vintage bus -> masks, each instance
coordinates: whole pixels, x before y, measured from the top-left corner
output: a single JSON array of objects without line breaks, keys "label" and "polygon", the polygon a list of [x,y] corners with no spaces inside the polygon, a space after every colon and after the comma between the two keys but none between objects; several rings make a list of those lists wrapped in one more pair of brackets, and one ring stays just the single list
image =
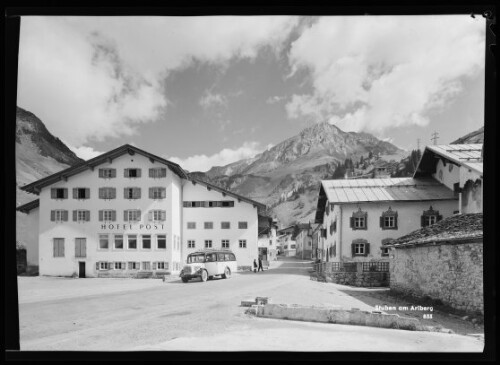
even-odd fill
[{"label": "vintage bus", "polygon": [[203,250],[191,253],[188,255],[186,264],[180,272],[180,276],[183,282],[187,283],[190,279],[199,278],[204,282],[217,276],[227,279],[231,277],[231,274],[237,270],[237,263],[236,258],[233,252],[229,250]]}]

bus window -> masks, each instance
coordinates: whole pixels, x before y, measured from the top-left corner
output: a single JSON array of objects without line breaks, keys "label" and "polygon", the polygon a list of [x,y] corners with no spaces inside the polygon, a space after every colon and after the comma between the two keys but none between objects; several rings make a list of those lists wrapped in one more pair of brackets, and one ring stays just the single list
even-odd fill
[{"label": "bus window", "polygon": [[206,257],[206,262],[213,262],[217,261],[217,259],[216,254],[212,253],[211,254],[207,254]]},{"label": "bus window", "polygon": [[225,261],[231,261],[231,257],[229,253],[225,253],[224,256]]},{"label": "bus window", "polygon": [[224,255],[223,253],[219,253],[218,256],[218,261],[225,261]]},{"label": "bus window", "polygon": [[236,261],[235,255],[231,253],[229,254],[230,256],[230,261]]}]

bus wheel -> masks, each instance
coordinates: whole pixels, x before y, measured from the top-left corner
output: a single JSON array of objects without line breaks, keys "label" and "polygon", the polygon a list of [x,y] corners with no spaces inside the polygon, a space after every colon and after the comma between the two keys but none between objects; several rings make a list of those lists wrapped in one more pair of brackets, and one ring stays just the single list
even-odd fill
[{"label": "bus wheel", "polygon": [[222,276],[223,279],[229,279],[231,276],[231,270],[227,267],[226,267],[223,275]]},{"label": "bus wheel", "polygon": [[182,280],[185,284],[186,283],[188,282],[188,278],[182,278]]},{"label": "bus wheel", "polygon": [[202,270],[201,275],[201,280],[202,282],[206,282],[208,279],[208,274],[206,270]]}]

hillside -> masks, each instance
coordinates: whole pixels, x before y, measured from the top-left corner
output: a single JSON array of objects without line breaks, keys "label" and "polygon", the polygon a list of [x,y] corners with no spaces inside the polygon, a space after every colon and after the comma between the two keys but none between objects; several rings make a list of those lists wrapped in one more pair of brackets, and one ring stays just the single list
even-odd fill
[{"label": "hillside", "polygon": [[477,130],[470,133],[458,139],[453,142],[450,143],[452,144],[475,144],[484,143],[484,126]]}]

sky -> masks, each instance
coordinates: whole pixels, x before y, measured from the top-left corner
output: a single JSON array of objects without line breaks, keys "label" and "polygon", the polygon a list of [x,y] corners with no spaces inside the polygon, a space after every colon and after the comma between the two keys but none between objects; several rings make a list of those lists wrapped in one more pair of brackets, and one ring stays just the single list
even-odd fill
[{"label": "sky", "polygon": [[438,144],[446,144],[484,125],[484,85],[485,19],[463,15],[433,16],[214,16],[188,17],[94,17],[28,16],[21,19],[17,105],[37,115],[52,133],[63,141],[81,158],[88,159],[126,143],[131,144],[178,163],[188,171],[203,171],[253,156],[299,133],[303,129],[321,121],[335,124],[344,131],[367,132],[407,150],[430,144],[433,131],[439,134]]}]

